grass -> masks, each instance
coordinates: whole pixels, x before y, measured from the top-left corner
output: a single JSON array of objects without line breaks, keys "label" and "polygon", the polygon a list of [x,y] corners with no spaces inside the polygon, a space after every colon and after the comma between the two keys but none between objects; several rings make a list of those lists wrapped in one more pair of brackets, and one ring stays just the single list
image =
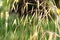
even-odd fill
[{"label": "grass", "polygon": [[[13,13],[11,14],[9,13],[9,11],[8,12],[9,8],[8,9],[6,8],[6,10],[4,9],[4,7],[8,7],[8,6],[4,6],[3,9],[1,10],[1,12],[0,12],[0,40],[60,40],[60,16],[56,14],[57,18],[55,19],[52,18],[52,16],[49,14],[50,13],[50,11],[46,12],[46,14],[49,15],[47,16],[46,17],[44,16],[41,18],[41,15],[37,15],[38,12],[35,12],[33,15],[29,15],[28,14],[25,16],[23,15],[22,17],[21,16],[20,17],[17,15],[16,14],[13,14]],[[56,11],[54,10],[54,8],[52,7],[51,6],[53,5],[54,6],[53,4],[51,5],[49,4],[51,8],[51,10],[53,8],[53,10],[52,10],[53,12],[52,13],[56,13]],[[49,9],[50,10],[50,9]],[[49,16],[49,17],[48,17]],[[49,18],[50,17],[50,18]]]},{"label": "grass", "polygon": [[[7,20],[6,22],[6,17],[3,13],[3,16],[0,21],[0,40],[60,40],[60,35],[59,37],[60,31],[59,24],[56,25],[53,21],[48,21],[48,24],[47,21],[44,19],[39,20],[38,17],[34,16],[28,16],[28,14],[25,18],[24,16],[19,18],[20,17],[15,16],[17,15],[11,14],[9,15]],[[1,13],[0,15],[2,15]],[[9,14],[9,13],[8,12],[8,14]],[[60,19],[60,18],[59,17],[59,19]]]}]

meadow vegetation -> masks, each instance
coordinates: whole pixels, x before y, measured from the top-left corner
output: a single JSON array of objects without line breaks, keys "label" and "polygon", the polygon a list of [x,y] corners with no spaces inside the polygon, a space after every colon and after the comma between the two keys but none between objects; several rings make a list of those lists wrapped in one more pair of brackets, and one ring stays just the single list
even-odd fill
[{"label": "meadow vegetation", "polygon": [[[15,10],[15,12],[11,12],[12,8],[15,8],[13,3],[16,2],[18,2],[18,0],[0,0],[0,40],[60,40],[60,15],[57,10],[58,10],[58,6],[57,8],[55,1],[56,1],[58,0],[53,1],[55,0],[52,1],[52,0],[47,1],[49,0],[46,0],[41,3],[40,4],[38,0],[37,4],[37,8],[33,14],[34,15],[29,15],[29,13],[26,15],[18,16],[20,15],[16,12],[17,8],[13,10]],[[43,5],[44,4],[45,6],[43,6],[44,14],[43,16],[42,13],[40,14],[39,15],[40,11],[37,10],[39,10],[39,6]],[[45,9],[46,6],[45,3],[47,3],[49,7],[48,8],[48,12],[47,9]],[[21,6],[23,7],[22,10],[25,11],[24,8],[26,6]],[[27,2],[27,6],[29,4],[29,2]],[[32,11],[30,13],[33,11],[34,11],[32,7]],[[25,8],[28,9],[27,7]],[[34,5],[33,3],[32,5]],[[32,3],[30,3],[30,4],[31,4]]]}]

